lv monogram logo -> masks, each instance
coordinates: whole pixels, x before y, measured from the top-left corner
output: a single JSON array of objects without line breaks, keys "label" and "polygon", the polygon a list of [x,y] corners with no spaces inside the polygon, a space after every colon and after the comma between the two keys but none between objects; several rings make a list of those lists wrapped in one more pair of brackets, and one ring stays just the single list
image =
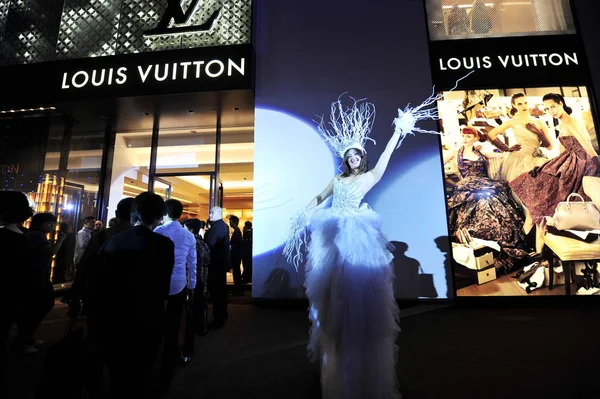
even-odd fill
[{"label": "lv monogram logo", "polygon": [[222,9],[222,6],[218,9],[214,11],[207,21],[200,25],[189,25],[191,18],[197,11],[199,7],[200,0],[192,0],[188,8],[184,11],[179,0],[168,0],[168,5],[156,27],[145,32],[144,35],[148,37],[153,36],[168,35],[184,33],[205,32],[211,30]]}]

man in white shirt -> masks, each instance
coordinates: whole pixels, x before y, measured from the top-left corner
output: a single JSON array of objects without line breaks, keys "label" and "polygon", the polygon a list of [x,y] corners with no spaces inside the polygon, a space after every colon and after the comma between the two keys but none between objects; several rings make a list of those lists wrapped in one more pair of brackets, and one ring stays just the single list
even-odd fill
[{"label": "man in white shirt", "polygon": [[76,244],[74,254],[74,264],[77,265],[80,263],[81,258],[87,247],[92,236],[94,227],[95,226],[96,218],[92,216],[84,217],[84,224],[82,229],[77,233],[76,240]]},{"label": "man in white shirt", "polygon": [[166,213],[164,224],[155,228],[155,232],[171,239],[175,246],[175,260],[171,280],[169,296],[167,301],[166,314],[165,341],[163,354],[160,387],[163,392],[169,389],[176,361],[179,357],[177,352],[179,332],[183,310],[186,300],[192,300],[196,283],[197,262],[196,243],[194,236],[181,225],[178,220],[183,212],[183,204],[179,201],[171,199],[165,201]]}]

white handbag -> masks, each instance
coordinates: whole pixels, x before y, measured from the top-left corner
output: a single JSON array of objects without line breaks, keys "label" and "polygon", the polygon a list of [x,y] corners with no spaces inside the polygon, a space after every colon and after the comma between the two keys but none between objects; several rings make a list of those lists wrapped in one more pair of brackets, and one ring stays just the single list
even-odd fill
[{"label": "white handbag", "polygon": [[[554,227],[555,227],[559,230],[591,230],[600,229],[600,210],[591,202],[586,202],[580,194],[572,193],[567,198],[566,202],[559,202],[555,210],[553,218]],[[577,197],[582,201],[571,201],[571,197]]]}]

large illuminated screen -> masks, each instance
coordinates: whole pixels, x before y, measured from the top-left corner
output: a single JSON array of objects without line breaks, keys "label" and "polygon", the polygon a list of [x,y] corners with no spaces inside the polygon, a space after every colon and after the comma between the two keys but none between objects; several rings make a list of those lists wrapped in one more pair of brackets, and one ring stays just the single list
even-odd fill
[{"label": "large illuminated screen", "polygon": [[[373,103],[377,111],[371,135],[376,143],[368,141],[365,145],[370,170],[375,166],[394,131],[392,123],[400,107],[418,104],[430,95],[432,88],[425,28],[422,23],[424,10],[422,2],[385,2],[376,7],[364,7],[364,2],[343,0],[321,1],[310,0],[298,3],[257,1],[255,44],[257,59],[255,130],[255,176],[253,224],[253,298],[303,298],[306,263],[302,262],[297,269],[287,262],[282,252],[292,216],[307,206],[341,171],[342,160],[325,144],[317,129],[319,117],[329,118],[331,104],[341,96],[345,105],[352,104],[351,97]],[[381,230],[392,248],[390,264],[395,273],[395,294],[397,298],[446,298],[453,293],[441,163],[438,136],[425,134],[406,137],[401,147],[393,152],[383,177],[361,200],[381,218]],[[367,245],[374,237],[366,237],[351,244],[331,241],[330,246],[341,245],[344,252],[377,250]],[[437,129],[435,121],[421,124],[424,129]],[[330,208],[333,200],[330,196],[319,208]],[[366,230],[356,228],[353,236],[360,237]],[[410,53],[410,62],[403,61],[402,52]],[[313,239],[309,225],[308,240]]]},{"label": "large illuminated screen", "polygon": [[[598,235],[577,233],[584,228],[562,228],[555,217],[555,209],[573,193],[580,195],[570,196],[572,201],[591,200],[595,193],[583,184],[585,175],[597,180],[600,173],[597,137],[586,87],[549,87],[458,91],[445,94],[444,100],[438,103],[444,135],[441,142],[444,161],[445,186],[457,296],[509,296],[566,295],[565,277],[569,277],[570,292],[580,294],[592,293],[581,275],[586,273],[586,267],[598,267],[576,262],[572,277],[560,262],[551,262],[551,253],[544,249],[544,243],[553,236],[554,251],[561,251],[560,246],[585,245],[598,240]],[[549,287],[553,272],[553,288]]]}]

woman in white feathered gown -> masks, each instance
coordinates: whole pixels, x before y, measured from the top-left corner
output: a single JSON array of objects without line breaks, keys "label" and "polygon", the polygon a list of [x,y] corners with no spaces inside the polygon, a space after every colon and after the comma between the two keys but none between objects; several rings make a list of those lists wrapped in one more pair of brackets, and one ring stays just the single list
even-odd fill
[{"label": "woman in white feathered gown", "polygon": [[[397,127],[374,168],[368,171],[364,146],[371,129],[375,112],[372,104],[355,102],[351,108],[344,108],[339,101],[332,105],[331,121],[326,127],[322,121],[318,129],[327,143],[343,160],[343,173],[334,177],[325,189],[310,202],[305,211],[296,216],[284,253],[296,266],[302,261],[301,248],[304,238],[298,232],[308,225],[307,255],[305,288],[310,304],[309,316],[312,323],[308,350],[312,360],[320,363],[322,395],[324,399],[396,399],[401,397],[398,390],[396,370],[397,347],[395,341],[399,331],[398,320],[399,313],[393,290],[392,249],[382,231],[380,217],[365,203],[361,203],[365,195],[381,180],[394,150],[406,133]],[[332,205],[328,208],[318,207],[333,194]]]}]

